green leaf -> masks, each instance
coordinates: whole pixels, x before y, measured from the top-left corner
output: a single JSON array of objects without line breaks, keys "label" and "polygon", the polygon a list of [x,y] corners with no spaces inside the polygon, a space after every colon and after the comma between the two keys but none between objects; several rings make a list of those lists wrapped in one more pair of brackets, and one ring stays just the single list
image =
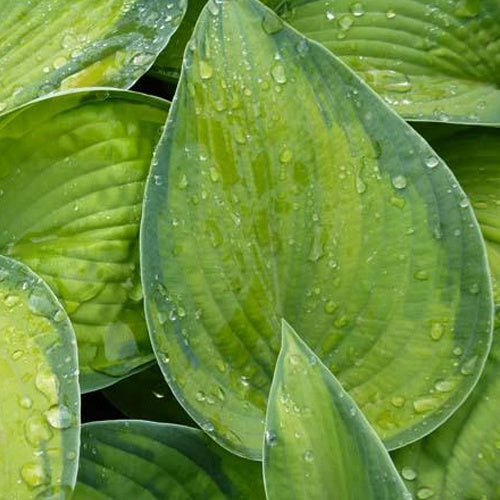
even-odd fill
[{"label": "green leaf", "polygon": [[[491,291],[483,242],[471,208],[460,206],[465,196],[449,170],[423,140],[326,49],[302,38],[258,2],[254,1],[208,3],[197,24],[164,135],[148,182],[141,237],[141,255],[148,325],[162,371],[182,405],[219,443],[244,456],[259,458],[267,398],[280,345],[280,318],[286,318],[346,388],[389,448],[400,447],[428,433],[446,419],[467,396],[481,372],[491,339]],[[434,384],[444,378],[454,387],[447,393],[435,393]],[[465,354],[459,361],[453,351],[459,347]]]},{"label": "green leaf", "polygon": [[272,383],[268,402],[264,448],[264,475],[266,492],[269,500],[286,499],[316,499],[323,498],[344,500],[373,499],[411,499],[383,444],[356,405],[332,374],[299,337],[289,324],[283,321],[282,330],[282,345]]},{"label": "green leaf", "polygon": [[63,499],[74,488],[78,464],[80,403],[75,335],[65,312],[46,284],[27,267],[11,259],[0,256],[0,330],[2,334],[0,342],[0,436],[2,446],[0,464],[0,490],[4,498],[42,498]]},{"label": "green leaf", "polygon": [[499,156],[500,134],[500,129],[477,127],[454,127],[432,124],[420,124],[418,129],[448,164],[452,169],[469,198],[479,223],[485,240],[493,283],[494,298],[495,304],[500,305],[500,160]]},{"label": "green leaf", "polygon": [[158,366],[156,364],[151,367],[125,379],[120,381],[104,390],[105,397],[128,418],[148,420],[189,425],[196,425],[189,417],[174,397]]},{"label": "green leaf", "polygon": [[101,89],[72,92],[31,103],[0,117],[0,214],[0,252],[26,263],[47,282],[62,302],[72,321],[77,335],[82,388],[83,392],[107,385],[153,358],[143,314],[142,295],[139,272],[138,237],[144,186],[154,148],[166,116],[167,102],[131,92]]},{"label": "green leaf", "polygon": [[95,86],[108,86],[128,88],[149,69],[156,57],[166,45],[183,17],[186,0],[173,0],[167,3],[161,0],[80,0],[74,3],[63,0],[37,0],[33,2],[0,0],[0,69],[0,112],[59,89]]},{"label": "green leaf", "polygon": [[78,481],[73,500],[127,499],[131,498],[150,499],[206,500],[225,499],[265,499],[260,464],[249,462],[230,454],[213,443],[202,431],[182,426],[162,424],[142,421],[109,421],[86,424],[82,428],[82,443]]},{"label": "green leaf", "polygon": [[149,72],[152,76],[170,82],[176,82],[179,78],[182,65],[184,51],[193,31],[195,25],[203,6],[207,3],[206,0],[189,0],[185,14],[182,22],[165,49],[159,55]]},{"label": "green leaf", "polygon": [[[495,338],[483,375],[471,396],[450,420],[424,440],[403,449],[394,454],[395,461],[410,489],[420,498],[438,498],[444,500],[455,500],[477,498],[496,498],[500,496],[500,424],[498,420],[498,409],[500,405],[500,318],[497,314]],[[496,305],[500,305],[500,203],[500,165],[498,154],[500,130],[479,128],[457,128],[449,130],[445,127],[427,127],[421,129],[439,153],[447,160],[468,194],[481,226],[486,243],[494,287]],[[445,385],[436,388],[446,389]]]},{"label": "green leaf", "polygon": [[408,119],[446,122],[496,124],[500,123],[500,4],[497,0],[400,0],[396,2],[389,0],[337,0],[331,3],[320,0],[285,0],[277,10],[286,21],[299,31],[324,45],[353,69],[400,114]]}]

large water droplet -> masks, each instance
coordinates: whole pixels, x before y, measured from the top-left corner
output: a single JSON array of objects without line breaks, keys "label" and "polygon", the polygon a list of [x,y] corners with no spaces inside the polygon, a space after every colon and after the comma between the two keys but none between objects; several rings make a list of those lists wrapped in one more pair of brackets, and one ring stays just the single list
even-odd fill
[{"label": "large water droplet", "polygon": [[262,27],[265,32],[270,35],[274,34],[282,30],[283,26],[283,21],[275,14],[270,12],[266,12],[262,21]]},{"label": "large water droplet", "polygon": [[444,333],[444,327],[442,323],[438,322],[433,322],[431,326],[430,335],[433,340],[437,341],[441,339]]},{"label": "large water droplet", "polygon": [[391,404],[397,408],[400,408],[404,406],[406,400],[405,399],[403,396],[393,396],[391,400]]},{"label": "large water droplet", "polygon": [[287,79],[284,66],[280,63],[276,63],[271,69],[271,75],[272,77],[277,83],[282,84],[286,83]]},{"label": "large water droplet", "polygon": [[403,467],[401,471],[401,473],[402,477],[406,480],[411,481],[415,480],[417,476],[417,474],[415,470],[409,467]]},{"label": "large water droplet", "polygon": [[381,93],[388,91],[402,93],[407,93],[412,89],[412,85],[408,75],[392,70],[380,70],[375,70],[365,71],[364,76],[368,84],[376,90]]},{"label": "large water droplet", "polygon": [[200,60],[199,64],[199,68],[200,74],[201,79],[206,80],[210,79],[213,75],[213,69],[211,65],[205,60]]},{"label": "large water droplet", "polygon": [[386,11],[386,15],[387,19],[394,19],[396,16],[396,12],[392,9],[390,9]]},{"label": "large water droplet", "polygon": [[434,386],[436,390],[437,391],[447,393],[445,392],[450,392],[455,388],[456,384],[453,380],[437,380]]},{"label": "large water droplet", "polygon": [[304,461],[310,463],[314,461],[314,453],[310,450],[306,450],[303,456]]},{"label": "large water droplet", "polygon": [[64,405],[54,405],[45,412],[45,416],[48,422],[53,428],[60,429],[65,429],[69,427],[73,424],[73,415],[69,409]]},{"label": "large water droplet", "polygon": [[405,176],[401,175],[397,175],[393,177],[392,178],[392,182],[393,186],[397,189],[402,189],[406,188],[407,184],[407,180]]},{"label": "large water droplet", "polygon": [[335,13],[331,10],[327,10],[325,14],[327,19],[327,20],[331,21],[335,19]]},{"label": "large water droplet", "polygon": [[21,467],[20,474],[25,483],[32,488],[40,486],[49,482],[49,478],[45,471],[41,460],[37,460],[25,464]]},{"label": "large water droplet", "polygon": [[35,386],[41,393],[45,395],[51,404],[55,404],[58,399],[59,386],[59,382],[56,376],[52,373],[48,371],[42,370],[37,373],[35,380]]},{"label": "large water droplet", "polygon": [[265,432],[265,441],[267,445],[272,447],[276,445],[277,443],[277,436],[275,432],[269,430]]},{"label": "large water droplet", "polygon": [[421,487],[417,492],[417,498],[420,500],[424,500],[432,497],[433,495],[434,497],[434,491],[431,489],[427,487]]},{"label": "large water droplet", "polygon": [[434,168],[438,166],[439,164],[439,159],[434,156],[428,156],[425,161],[425,165],[429,168]]},{"label": "large water droplet", "polygon": [[24,430],[25,437],[28,443],[34,447],[38,447],[42,443],[47,441],[51,439],[53,435],[51,430],[46,421],[41,414],[35,413],[28,418],[25,423]]},{"label": "large water droplet", "polygon": [[358,17],[362,16],[365,12],[365,10],[363,4],[359,2],[356,2],[350,6],[350,10],[353,15],[357,17]]},{"label": "large water droplet", "polygon": [[346,14],[339,18],[338,23],[339,27],[343,30],[347,30],[352,26],[354,21],[351,15]]},{"label": "large water droplet", "polygon": [[413,401],[413,406],[416,413],[423,413],[431,411],[435,409],[439,406],[439,400],[435,398],[431,397],[423,397]]},{"label": "large water droplet", "polygon": [[470,375],[474,373],[477,361],[478,361],[478,357],[477,355],[472,357],[463,364],[460,370],[460,372],[464,375]]}]

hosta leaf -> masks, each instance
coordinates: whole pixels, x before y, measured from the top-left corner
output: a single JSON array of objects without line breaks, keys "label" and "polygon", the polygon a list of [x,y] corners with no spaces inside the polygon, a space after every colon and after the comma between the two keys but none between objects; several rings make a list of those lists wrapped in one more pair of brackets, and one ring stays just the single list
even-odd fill
[{"label": "hosta leaf", "polygon": [[[394,458],[409,488],[420,498],[436,498],[447,500],[499,498],[500,493],[500,425],[497,417],[500,404],[500,319],[497,317],[496,336],[483,374],[472,395],[450,420],[428,437],[395,453]],[[500,281],[499,233],[500,211],[500,165],[498,154],[500,131],[480,128],[458,129],[450,131],[426,128],[422,130],[431,138],[431,142],[448,161],[468,194],[478,217],[486,242],[494,286],[496,304],[500,306],[500,291],[498,285]]]},{"label": "hosta leaf", "polygon": [[138,261],[138,231],[145,178],[148,172],[153,150],[166,116],[167,103],[162,100],[124,91],[97,90],[74,92],[37,101],[0,117],[0,214],[0,252],[14,257],[27,264],[43,277],[62,301],[72,320],[78,340],[82,390],[86,391],[110,383],[151,359],[150,345],[144,320]]},{"label": "hosta leaf", "polygon": [[128,418],[149,420],[190,425],[195,425],[174,397],[157,364],[134,375],[124,379],[104,390],[105,397]]},{"label": "hosta leaf", "polygon": [[74,488],[77,472],[79,440],[79,412],[80,406],[75,335],[65,312],[46,284],[27,267],[13,260],[0,256],[0,390],[1,397],[0,412],[0,489],[2,497],[11,499],[44,498],[61,499]]},{"label": "hosta leaf", "polygon": [[202,431],[182,426],[140,421],[109,421],[86,424],[82,428],[82,446],[80,456],[80,466],[74,500],[127,499],[131,498],[146,499],[211,500],[220,499],[264,499],[260,465],[238,458],[214,444]]},{"label": "hosta leaf", "polygon": [[278,359],[269,397],[266,419],[263,469],[268,500],[287,499],[316,499],[323,498],[344,500],[373,499],[403,500],[411,497],[402,482],[383,444],[354,402],[331,373],[304,343],[293,329],[284,320],[282,346]]},{"label": "hosta leaf", "polygon": [[176,82],[180,75],[183,57],[186,45],[190,38],[195,24],[203,7],[206,3],[206,0],[189,0],[184,18],[168,45],[157,58],[149,73],[153,76],[160,79],[168,81]]},{"label": "hosta leaf", "polygon": [[99,86],[130,87],[153,63],[156,57],[165,46],[181,20],[185,10],[185,0],[97,0],[78,0],[69,2],[65,0],[48,0],[22,1],[0,0],[0,112],[55,90],[79,87]]},{"label": "hosta leaf", "polygon": [[469,198],[481,228],[485,240],[492,277],[495,303],[500,305],[500,160],[499,156],[500,144],[500,129],[477,127],[454,127],[432,124],[419,124],[419,130],[436,150],[445,160],[452,169]]},{"label": "hosta leaf", "polygon": [[[450,415],[469,393],[482,368],[491,338],[491,293],[484,247],[470,206],[462,206],[465,195],[446,166],[414,131],[379,100],[349,69],[318,44],[308,42],[256,1],[208,3],[196,27],[170,116],[147,187],[141,246],[147,317],[160,365],[176,396],[196,421],[223,445],[252,458],[260,457],[265,407],[280,343],[280,318],[289,320],[349,392],[389,448],[399,447],[428,433]],[[453,389],[435,394],[434,384],[444,378]],[[465,353],[459,358],[453,353],[459,348]]]},{"label": "hosta leaf", "polygon": [[285,0],[277,10],[287,22],[306,35],[323,44],[346,63],[405,118],[422,120],[491,123],[500,123],[500,4],[497,0],[399,0],[395,2],[391,0],[338,0],[331,2],[320,0]]}]

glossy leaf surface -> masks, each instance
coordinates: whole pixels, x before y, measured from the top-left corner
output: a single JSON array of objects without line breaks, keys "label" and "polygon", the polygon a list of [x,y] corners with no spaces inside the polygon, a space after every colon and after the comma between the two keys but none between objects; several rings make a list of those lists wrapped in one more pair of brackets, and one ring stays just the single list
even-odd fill
[{"label": "glossy leaf surface", "polygon": [[[471,396],[450,420],[428,437],[394,454],[394,459],[409,488],[420,498],[438,498],[444,500],[463,500],[473,498],[496,498],[500,496],[500,424],[498,420],[498,409],[500,405],[500,319],[497,314],[495,336],[485,370]],[[500,143],[500,130],[476,128],[461,128],[450,131],[444,128],[424,127],[422,131],[453,169],[470,198],[485,237],[492,274],[496,306],[500,306],[500,227],[500,162],[498,156],[498,147]]]},{"label": "glossy leaf surface", "polygon": [[140,421],[111,421],[86,424],[82,428],[82,444],[77,486],[73,500],[130,499],[176,499],[180,500],[265,499],[260,464],[246,461],[231,454],[216,445],[202,431],[187,427]]},{"label": "glossy leaf surface", "polygon": [[59,89],[96,86],[130,87],[153,63],[156,57],[165,46],[181,20],[185,9],[185,0],[74,0],[46,0],[22,1],[0,0],[0,112]]},{"label": "glossy leaf surface", "polygon": [[[465,196],[448,169],[422,139],[374,95],[350,70],[320,45],[308,42],[255,1],[209,3],[197,24],[173,106],[147,188],[141,240],[141,252],[148,324],[161,367],[176,396],[194,419],[220,443],[245,456],[260,458],[265,407],[280,343],[281,317],[288,319],[349,392],[390,449],[401,446],[428,433],[454,411],[474,385],[481,370],[491,339],[491,294],[484,247],[471,208],[463,203]],[[434,384],[441,379],[449,381],[451,391],[434,394]],[[453,353],[458,347],[464,352],[460,359]]]},{"label": "glossy leaf surface", "polygon": [[354,402],[331,373],[298,336],[288,323],[283,320],[283,338],[269,397],[266,420],[263,469],[268,500],[289,499],[303,500],[326,498],[333,500],[411,499],[383,444]]},{"label": "glossy leaf surface", "polygon": [[500,123],[500,3],[496,0],[399,0],[395,2],[391,0],[337,0],[331,3],[320,0],[285,0],[277,10],[285,20],[304,34],[323,44],[353,69],[377,92],[404,117],[413,120],[450,121],[462,123]]},{"label": "glossy leaf surface", "polygon": [[126,91],[97,90],[72,92],[31,103],[0,118],[0,214],[0,252],[26,263],[48,283],[62,302],[71,318],[77,335],[82,389],[87,391],[110,383],[151,359],[150,345],[143,314],[142,293],[139,274],[138,235],[145,179],[149,169],[152,153],[166,116],[167,105],[165,101]]},{"label": "glossy leaf surface", "polygon": [[75,335],[66,314],[54,295],[43,281],[24,265],[0,255],[0,392],[1,396],[0,413],[0,493],[5,498],[44,498],[63,499],[72,490],[75,483],[78,463],[79,435],[79,414],[80,406]]}]

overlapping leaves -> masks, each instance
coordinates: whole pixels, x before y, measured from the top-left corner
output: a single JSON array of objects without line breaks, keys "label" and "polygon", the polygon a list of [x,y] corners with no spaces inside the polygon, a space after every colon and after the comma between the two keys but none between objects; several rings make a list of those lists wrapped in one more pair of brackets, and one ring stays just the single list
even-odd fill
[{"label": "overlapping leaves", "polygon": [[[258,2],[209,3],[200,17],[184,61],[184,69],[147,190],[141,249],[148,321],[160,364],[171,387],[191,415],[223,445],[248,457],[259,457],[267,397],[279,346],[281,316],[289,319],[349,392],[389,447],[399,447],[428,433],[451,414],[471,390],[483,366],[491,335],[491,295],[484,247],[471,208],[452,174],[423,140],[382,104],[360,80],[325,49],[304,39]],[[436,384],[446,381],[446,390],[436,391]]]}]

